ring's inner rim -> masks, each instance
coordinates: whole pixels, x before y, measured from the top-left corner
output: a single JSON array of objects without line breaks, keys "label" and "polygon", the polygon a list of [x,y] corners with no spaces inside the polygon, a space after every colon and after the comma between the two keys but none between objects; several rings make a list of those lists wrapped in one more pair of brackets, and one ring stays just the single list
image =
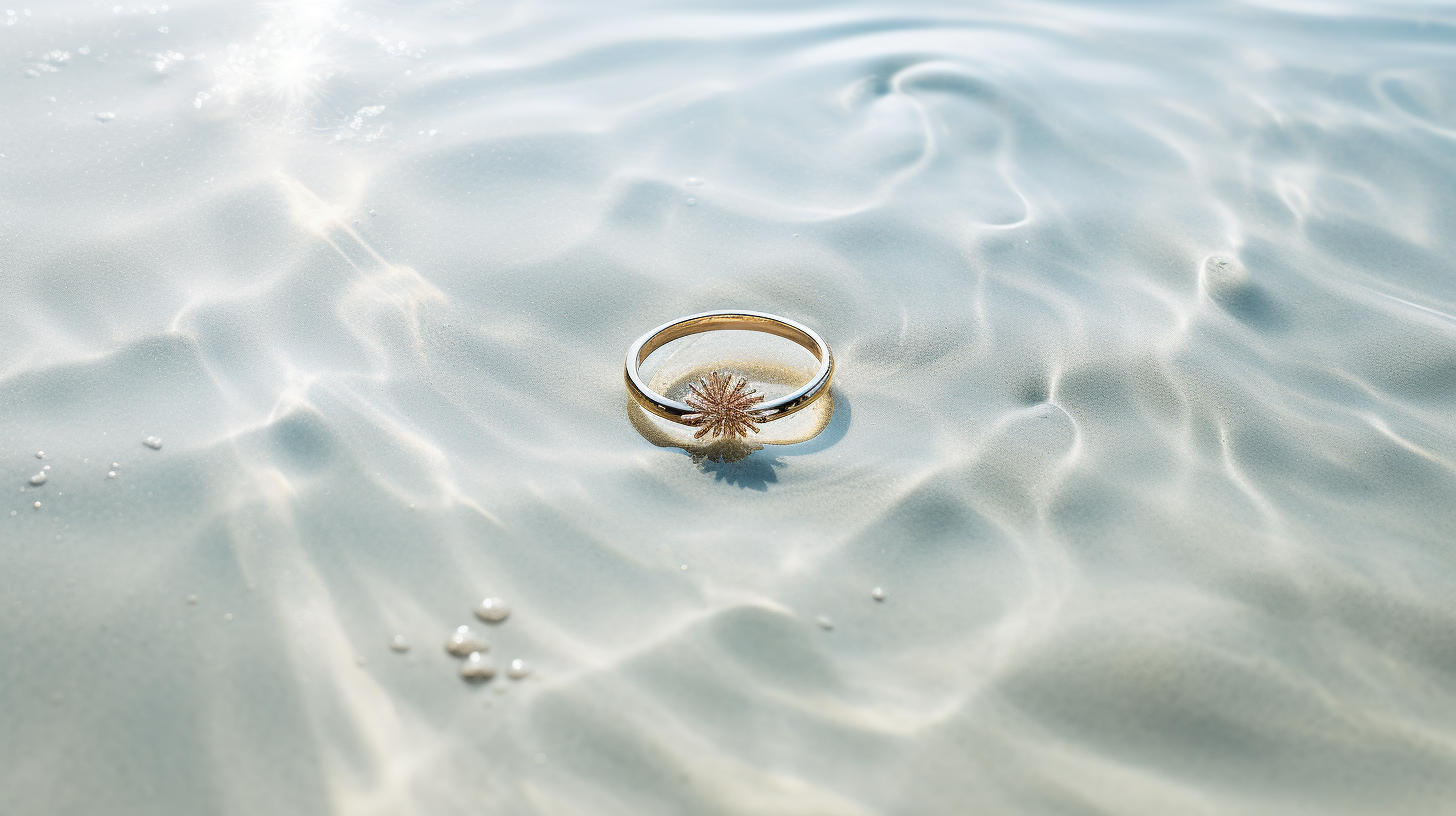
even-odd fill
[{"label": "ring's inner rim", "polygon": [[814,338],[794,327],[778,321],[752,315],[733,314],[729,315],[710,315],[672,325],[647,340],[637,354],[636,365],[640,366],[653,352],[672,341],[689,335],[719,330],[746,330],[763,332],[790,340],[809,351],[819,362],[823,362],[822,350]]},{"label": "ring's inner rim", "polygon": [[[763,355],[746,356],[740,355],[729,361],[711,356],[701,357],[694,355],[690,364],[682,364],[677,361],[666,361],[649,375],[645,372],[653,367],[653,361],[650,357],[643,365],[644,377],[654,392],[670,400],[683,401],[691,392],[691,386],[715,371],[745,378],[754,391],[768,402],[791,393],[812,381],[814,370],[810,366],[808,354],[798,361],[802,352],[798,346],[777,342],[778,338],[763,338],[775,343],[781,351],[790,352],[796,359],[796,363],[789,363]],[[675,343],[663,349],[664,354],[672,354]],[[680,342],[694,342],[690,338]]]}]

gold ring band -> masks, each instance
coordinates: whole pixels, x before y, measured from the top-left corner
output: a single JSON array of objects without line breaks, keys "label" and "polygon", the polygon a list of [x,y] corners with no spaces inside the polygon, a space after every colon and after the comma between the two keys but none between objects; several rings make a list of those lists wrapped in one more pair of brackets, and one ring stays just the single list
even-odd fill
[{"label": "gold ring band", "polygon": [[[827,391],[833,374],[834,362],[829,346],[811,328],[785,318],[760,312],[728,310],[690,315],[660,326],[635,341],[626,354],[624,369],[627,390],[645,410],[665,419],[690,426],[707,425],[698,437],[711,430],[716,436],[739,436],[742,430],[758,431],[754,424],[781,419],[810,405]],[[820,366],[809,382],[789,394],[767,402],[745,391],[746,381],[715,373],[694,386],[687,402],[671,400],[650,389],[641,378],[640,366],[650,354],[669,342],[692,334],[725,329],[758,331],[785,338],[803,347],[819,360]]]}]

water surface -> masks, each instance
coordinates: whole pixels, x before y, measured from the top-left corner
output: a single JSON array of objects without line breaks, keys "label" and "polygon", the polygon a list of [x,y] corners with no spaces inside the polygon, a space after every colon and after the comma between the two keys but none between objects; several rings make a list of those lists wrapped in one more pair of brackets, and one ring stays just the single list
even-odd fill
[{"label": "water surface", "polygon": [[[0,813],[39,814],[1438,814],[1456,799],[1456,268],[1456,9],[1440,3],[331,2],[92,4],[60,0],[0,14],[0,471],[11,497],[0,512]],[[637,335],[678,316],[724,307],[776,312],[815,327],[836,351],[833,419],[817,438],[718,463],[643,439],[627,415],[620,360]],[[488,640],[496,677],[471,685],[443,643],[463,623]],[[483,624],[471,612],[488,595],[510,604],[509,620]]]}]

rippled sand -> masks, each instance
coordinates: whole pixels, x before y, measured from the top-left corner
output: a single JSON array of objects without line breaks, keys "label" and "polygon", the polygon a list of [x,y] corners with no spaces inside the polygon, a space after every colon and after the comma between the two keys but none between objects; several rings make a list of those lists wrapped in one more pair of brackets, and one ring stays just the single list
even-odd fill
[{"label": "rippled sand", "polygon": [[[1439,3],[771,3],[246,2],[100,6],[60,0],[0,17],[0,473],[11,495],[0,516],[0,814],[45,814],[1440,814],[1456,800],[1456,10]],[[719,462],[643,437],[625,408],[620,359],[637,335],[676,316],[722,307],[776,312],[814,326],[836,350],[833,417],[814,439]],[[489,643],[495,677],[470,684],[443,644],[463,624]],[[509,619],[485,623],[471,612],[488,595],[509,603]]]}]

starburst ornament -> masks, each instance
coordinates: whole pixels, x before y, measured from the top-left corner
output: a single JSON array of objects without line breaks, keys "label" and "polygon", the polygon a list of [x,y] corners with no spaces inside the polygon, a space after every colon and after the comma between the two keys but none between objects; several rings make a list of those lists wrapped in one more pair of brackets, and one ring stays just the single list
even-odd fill
[{"label": "starburst ornament", "polygon": [[758,433],[759,418],[750,412],[751,408],[764,400],[764,396],[749,390],[746,378],[714,371],[689,386],[690,393],[683,400],[698,412],[682,416],[682,421],[689,426],[702,426],[693,438],[700,439],[709,434],[715,437],[734,439],[746,436],[748,431]]}]

